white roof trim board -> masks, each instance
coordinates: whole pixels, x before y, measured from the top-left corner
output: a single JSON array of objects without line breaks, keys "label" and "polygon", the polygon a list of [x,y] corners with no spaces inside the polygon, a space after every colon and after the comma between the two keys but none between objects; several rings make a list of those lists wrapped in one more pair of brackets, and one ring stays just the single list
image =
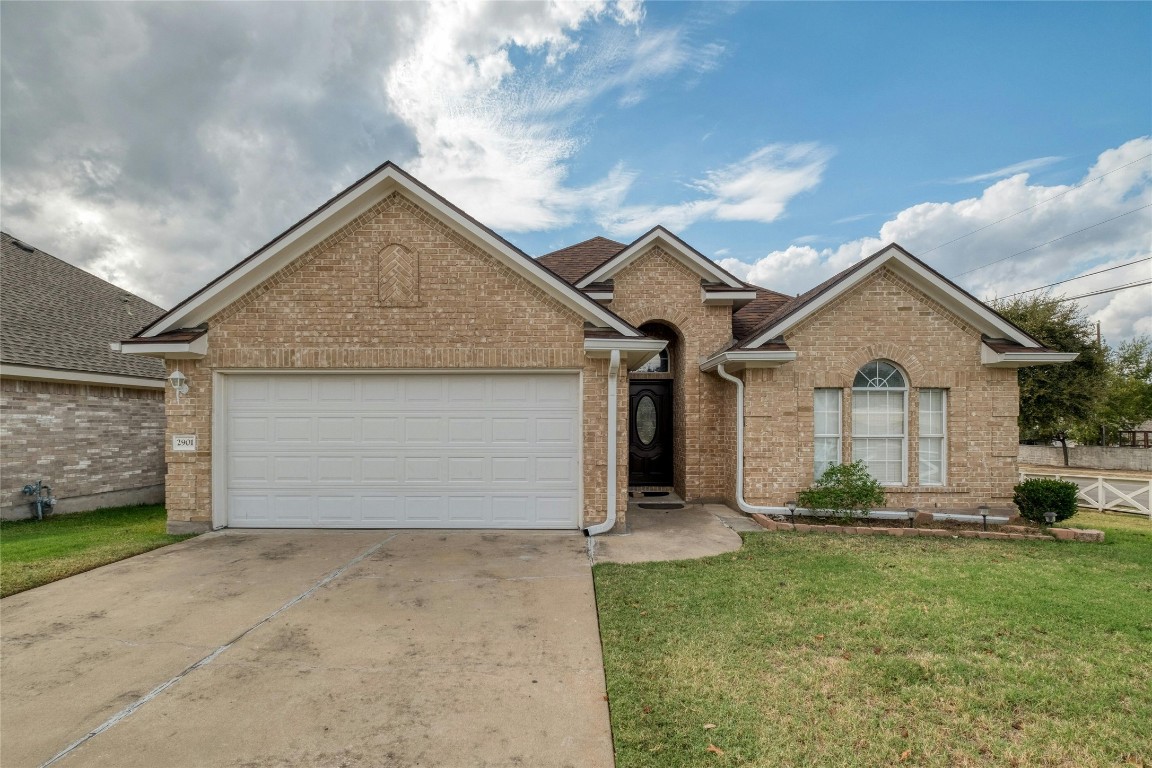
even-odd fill
[{"label": "white roof trim board", "polygon": [[708,372],[714,370],[722,364],[726,365],[726,370],[739,370],[745,368],[757,368],[776,367],[796,360],[798,356],[797,352],[790,350],[733,350],[720,353],[703,362],[700,367],[702,371]]},{"label": "white roof trim board", "polygon": [[1078,357],[1078,353],[1050,352],[1041,352],[1025,350],[997,352],[985,344],[981,344],[981,362],[985,367],[1015,368],[1072,362]]},{"label": "white roof trim board", "polygon": [[740,291],[748,291],[747,286],[718,266],[714,262],[693,249],[672,233],[659,225],[635,241],[596,269],[579,280],[576,284],[576,288],[584,288],[590,284],[608,279],[648,250],[650,246],[659,243],[665,250],[703,278],[722,283]]},{"label": "white roof trim board", "polygon": [[310,216],[305,223],[286,232],[228,273],[184,301],[140,333],[138,337],[151,337],[173,329],[195,326],[204,322],[353,220],[365,210],[394,191],[399,191],[434,214],[464,237],[501,261],[519,275],[552,296],[586,320],[600,327],[610,328],[626,336],[635,337],[638,332],[612,313],[584,295],[460,211],[391,163],[386,163]]},{"label": "white roof trim board", "polygon": [[0,364],[0,378],[56,382],[142,389],[164,389],[167,380],[70,370],[41,368],[30,366],[7,364]]},{"label": "white roof trim board", "polygon": [[161,357],[168,359],[202,359],[207,355],[208,347],[208,335],[205,334],[191,341],[167,341],[159,340],[153,343],[139,343],[121,344],[120,351],[125,354]]},{"label": "white roof trim board", "polygon": [[1042,347],[1043,345],[975,299],[915,259],[909,257],[899,246],[891,245],[874,257],[870,263],[850,274],[821,294],[815,297],[799,310],[785,317],[744,344],[748,348],[755,348],[782,335],[835,300],[881,268],[886,266],[918,287],[985,335],[994,338],[1007,338],[1026,347]]},{"label": "white roof trim board", "polygon": [[612,350],[620,350],[626,360],[628,369],[635,369],[642,365],[667,347],[668,342],[664,340],[647,338],[589,338],[584,341],[585,354],[590,358],[605,357],[610,357]]}]

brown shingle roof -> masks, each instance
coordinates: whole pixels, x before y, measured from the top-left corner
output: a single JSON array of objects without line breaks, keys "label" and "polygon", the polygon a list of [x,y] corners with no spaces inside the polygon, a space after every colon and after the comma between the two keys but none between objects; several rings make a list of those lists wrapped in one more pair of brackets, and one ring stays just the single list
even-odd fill
[{"label": "brown shingle roof", "polygon": [[538,257],[539,262],[568,282],[574,284],[581,278],[607,261],[626,247],[625,244],[598,236],[590,239]]},{"label": "brown shingle roof", "polygon": [[749,284],[756,292],[756,299],[733,313],[732,321],[733,339],[743,339],[766,319],[792,300],[790,296]]},{"label": "brown shingle roof", "polygon": [[133,334],[143,325],[152,322],[164,313],[161,308],[64,261],[25,244],[5,233],[0,233],[0,362],[41,368],[160,379],[165,377],[165,367],[161,360],[128,356],[111,350],[109,345]]}]

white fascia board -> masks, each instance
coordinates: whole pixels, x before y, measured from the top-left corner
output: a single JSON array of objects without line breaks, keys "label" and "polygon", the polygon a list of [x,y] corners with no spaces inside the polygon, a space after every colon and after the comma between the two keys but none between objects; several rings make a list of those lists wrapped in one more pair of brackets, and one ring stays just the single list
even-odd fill
[{"label": "white fascia board", "polygon": [[203,322],[350,222],[367,208],[370,201],[382,200],[394,191],[401,191],[435,213],[468,239],[499,258],[515,272],[553,297],[585,319],[629,336],[636,336],[637,332],[592,300],[588,299],[532,260],[512,251],[509,245],[500,240],[390,166],[384,168],[332,203],[305,226],[287,233],[265,251],[195,297],[185,306],[142,332],[142,336],[153,336],[174,328],[191,327]]},{"label": "white fascia board", "polygon": [[981,344],[981,362],[985,367],[1004,368],[1016,368],[1072,362],[1078,357],[1078,353],[1009,351],[1010,352],[997,352],[985,344]]},{"label": "white fascia board", "polygon": [[190,342],[171,342],[137,343],[122,344],[120,351],[124,354],[149,356],[167,359],[202,359],[207,355],[208,335],[205,334]]},{"label": "white fascia board", "polygon": [[166,380],[159,379],[56,369],[49,369],[18,365],[4,364],[0,366],[0,377],[5,378],[107,386],[112,386],[143,389],[164,389]]},{"label": "white fascia board", "polygon": [[591,299],[598,302],[611,302],[614,298],[614,292],[587,292],[586,295]]},{"label": "white fascia board", "polygon": [[904,270],[904,277],[914,277],[910,281],[938,300],[945,306],[988,336],[1008,338],[1024,346],[1037,347],[1044,346],[1039,342],[998,315],[982,303],[948,283],[941,281],[938,276],[927,270],[923,266],[896,251],[894,259],[899,266],[897,272]]},{"label": "white fascia board", "polygon": [[701,293],[702,303],[709,306],[714,305],[720,305],[737,304],[744,305],[756,299],[756,292],[745,290],[711,290],[701,287]]},{"label": "white fascia board", "polygon": [[734,350],[720,353],[703,362],[700,367],[702,371],[708,372],[716,369],[719,365],[724,364],[727,370],[739,370],[743,368],[760,368],[777,367],[796,360],[798,355],[794,350]]},{"label": "white fascia board", "polygon": [[646,251],[652,245],[658,242],[672,255],[692,270],[703,277],[708,277],[739,290],[746,290],[745,286],[709,259],[689,249],[677,238],[662,227],[658,227],[647,235],[627,247],[595,270],[579,280],[575,285],[579,288],[583,288],[593,283],[605,280],[625,267]]},{"label": "white fascia board", "polygon": [[592,338],[584,340],[584,348],[587,356],[593,358],[610,358],[612,350],[619,350],[626,359],[628,369],[638,368],[667,347],[668,342],[664,340],[647,338],[612,339],[602,338]]},{"label": "white fascia board", "polygon": [[188,303],[141,332],[140,336],[153,336],[177,328],[192,327],[205,321],[237,299],[348,223],[366,208],[365,200],[375,198],[382,199],[397,188],[395,171],[389,167],[381,170],[359,184],[357,188],[335,201],[306,226],[288,232],[256,257],[240,264],[233,272],[193,297]]},{"label": "white fascia board", "polygon": [[767,329],[747,342],[746,346],[755,347],[780,336],[822,309],[881,268],[887,266],[908,279],[919,288],[988,336],[1008,338],[1024,346],[1037,347],[1041,344],[997,315],[981,303],[955,288],[907,257],[895,247],[891,247],[871,263],[847,277],[841,282],[813,300],[798,312]]}]

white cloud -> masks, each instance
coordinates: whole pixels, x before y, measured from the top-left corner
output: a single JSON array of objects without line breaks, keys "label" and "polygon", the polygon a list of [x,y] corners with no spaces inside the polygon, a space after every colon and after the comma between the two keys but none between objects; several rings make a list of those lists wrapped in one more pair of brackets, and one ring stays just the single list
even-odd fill
[{"label": "white cloud", "polygon": [[[897,242],[949,277],[959,276],[957,282],[980,298],[989,299],[1152,255],[1152,209],[1145,209],[986,268],[982,265],[1152,203],[1152,137],[1143,137],[1102,153],[1082,179],[1083,187],[1029,185],[1027,175],[1018,174],[987,187],[980,196],[948,203],[924,203],[905,209],[881,226],[878,235],[819,250],[803,244],[772,252],[751,264],[728,258],[719,263],[742,279],[788,293],[800,293],[892,242]],[[1152,291],[1145,287],[1080,300],[1081,307],[1092,320],[1100,319],[1106,337],[1120,339],[1152,331]],[[1134,280],[1151,273],[1147,262],[1129,269],[1118,270],[1057,287],[1056,294],[1072,296]],[[978,234],[962,237],[985,226]]]},{"label": "white cloud", "polygon": [[1060,161],[1065,158],[1058,156],[1047,156],[1020,162],[992,171],[958,179],[953,183],[976,183],[996,180],[1039,169]]},{"label": "white cloud", "polygon": [[566,177],[593,100],[639,101],[656,81],[678,73],[685,82],[714,66],[724,49],[693,27],[644,27],[644,8],[640,0],[586,0],[561,3],[442,3],[288,4],[271,15],[262,6],[247,4],[3,4],[3,36],[2,211],[6,230],[165,306],[185,297],[386,158],[395,160],[490,226],[509,232],[552,229],[620,203],[636,174],[619,165],[602,178],[576,187]]},{"label": "white cloud", "polygon": [[741,160],[719,169],[710,171],[690,185],[700,194],[695,199],[663,205],[618,205],[598,211],[597,222],[614,235],[636,235],[660,223],[673,230],[682,230],[699,221],[708,220],[772,223],[782,216],[789,200],[819,184],[832,153],[829,149],[817,144],[774,144],[762,147]]}]

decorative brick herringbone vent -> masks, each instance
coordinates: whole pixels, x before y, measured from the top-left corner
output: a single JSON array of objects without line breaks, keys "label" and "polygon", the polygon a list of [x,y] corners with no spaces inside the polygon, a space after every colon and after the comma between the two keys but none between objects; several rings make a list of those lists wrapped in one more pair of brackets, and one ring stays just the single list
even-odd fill
[{"label": "decorative brick herringbone vent", "polygon": [[420,305],[419,281],[419,254],[397,243],[393,243],[385,247],[379,254],[379,298],[381,306],[392,307],[412,307]]}]

